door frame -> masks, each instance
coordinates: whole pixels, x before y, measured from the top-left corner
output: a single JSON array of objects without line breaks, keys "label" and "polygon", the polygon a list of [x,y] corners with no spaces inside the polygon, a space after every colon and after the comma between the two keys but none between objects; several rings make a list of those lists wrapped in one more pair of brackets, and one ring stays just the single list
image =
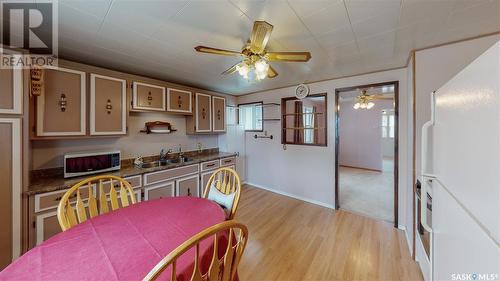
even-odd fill
[{"label": "door frame", "polygon": [[339,140],[340,137],[339,132],[339,101],[340,93],[342,92],[355,90],[359,88],[363,88],[384,86],[393,85],[394,87],[394,100],[395,128],[394,151],[394,223],[394,227],[398,228],[398,208],[399,204],[398,195],[399,183],[398,185],[399,177],[399,81],[388,81],[386,82],[360,85],[335,89],[335,208],[337,211],[340,207],[339,200]]}]

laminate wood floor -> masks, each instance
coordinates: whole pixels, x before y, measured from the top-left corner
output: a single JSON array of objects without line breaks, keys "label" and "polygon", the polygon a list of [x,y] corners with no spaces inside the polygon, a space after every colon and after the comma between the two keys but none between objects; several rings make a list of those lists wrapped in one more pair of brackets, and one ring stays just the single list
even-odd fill
[{"label": "laminate wood floor", "polygon": [[245,185],[242,191],[240,204],[235,218],[249,227],[249,241],[238,270],[240,280],[398,280],[423,280],[417,264],[411,258],[403,231],[394,228],[391,224],[342,211],[336,211]]}]

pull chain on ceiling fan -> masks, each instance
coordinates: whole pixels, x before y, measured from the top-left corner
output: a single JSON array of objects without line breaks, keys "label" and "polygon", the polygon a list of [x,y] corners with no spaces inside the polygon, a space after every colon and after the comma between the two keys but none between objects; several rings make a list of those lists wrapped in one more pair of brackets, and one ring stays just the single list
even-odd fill
[{"label": "pull chain on ceiling fan", "polygon": [[265,49],[270,38],[273,27],[272,25],[264,21],[255,21],[249,41],[243,48],[241,52],[226,50],[203,46],[198,46],[194,48],[198,52],[229,56],[240,56],[244,59],[223,72],[221,73],[224,75],[231,74],[237,72],[243,77],[248,80],[261,80],[267,77],[272,78],[276,77],[278,74],[274,68],[268,64],[273,61],[296,62],[308,62],[312,55],[308,52],[267,52]]}]

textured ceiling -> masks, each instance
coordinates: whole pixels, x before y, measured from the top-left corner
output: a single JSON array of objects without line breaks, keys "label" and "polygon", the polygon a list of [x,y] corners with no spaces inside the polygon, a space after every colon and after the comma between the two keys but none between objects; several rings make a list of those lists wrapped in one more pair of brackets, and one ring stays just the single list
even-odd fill
[{"label": "textured ceiling", "polygon": [[[276,1],[242,0],[221,1],[198,0],[189,1],[153,0],[59,0],[59,53],[61,57],[87,63],[205,88],[235,95],[296,84],[404,66],[410,50],[493,32],[500,30],[500,0],[300,0]],[[219,74],[237,62],[238,58],[196,53],[193,46],[202,45],[239,51],[247,40],[254,20],[265,20],[274,25],[269,45],[269,51],[311,51],[312,59],[307,63],[271,63],[280,75],[276,78],[250,83],[236,75],[222,76]]]}]

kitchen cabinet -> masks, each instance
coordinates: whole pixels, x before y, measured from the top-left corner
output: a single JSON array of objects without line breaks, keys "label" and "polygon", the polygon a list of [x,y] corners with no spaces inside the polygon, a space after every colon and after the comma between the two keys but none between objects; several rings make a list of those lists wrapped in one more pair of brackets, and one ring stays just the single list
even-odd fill
[{"label": "kitchen cabinet", "polygon": [[50,67],[44,67],[44,90],[41,95],[36,97],[36,132],[37,136],[77,136],[86,135],[86,76],[85,72],[57,67]]},{"label": "kitchen cabinet", "polygon": [[51,211],[53,212],[48,212],[36,215],[36,245],[40,244],[54,235],[62,231],[58,221],[57,216],[57,211]]},{"label": "kitchen cabinet", "polygon": [[94,74],[91,74],[90,79],[90,135],[122,135],[126,134],[127,111],[126,100],[126,80]]},{"label": "kitchen cabinet", "polygon": [[193,116],[186,117],[186,131],[188,134],[205,133],[212,133],[212,108],[211,104],[212,100],[212,96],[207,94],[199,93],[195,93],[195,106]]},{"label": "kitchen cabinet", "polygon": [[186,117],[186,132],[189,134],[214,134],[226,132],[226,98],[202,93],[195,93],[195,106],[193,112],[193,116]]},{"label": "kitchen cabinet", "polygon": [[226,130],[226,116],[225,112],[226,106],[226,99],[222,97],[214,96],[212,96],[212,114],[213,125],[212,123],[213,132],[225,132]]},{"label": "kitchen cabinet", "polygon": [[23,94],[23,86],[22,69],[0,69],[0,92],[2,93],[0,96],[0,114],[22,114]]},{"label": "kitchen cabinet", "polygon": [[133,99],[132,108],[141,110],[162,111],[166,111],[165,92],[165,88],[160,86],[153,85],[139,82],[133,82]]},{"label": "kitchen cabinet", "polygon": [[192,92],[170,88],[167,88],[167,111],[170,112],[177,113],[192,114]]},{"label": "kitchen cabinet", "polygon": [[2,160],[0,163],[0,175],[2,175],[2,187],[0,190],[0,224],[2,227],[0,231],[0,270],[9,264],[20,255],[21,249],[21,194],[22,172],[21,121],[19,118],[0,118],[0,155],[2,155]]},{"label": "kitchen cabinet", "polygon": [[173,181],[167,181],[169,182],[165,182],[145,187],[144,190],[144,199],[145,201],[169,197],[174,197],[175,195],[175,182]]},{"label": "kitchen cabinet", "polygon": [[199,182],[199,175],[197,174],[195,175],[194,175],[182,178],[176,180],[176,192],[177,196],[189,196],[200,197]]}]

